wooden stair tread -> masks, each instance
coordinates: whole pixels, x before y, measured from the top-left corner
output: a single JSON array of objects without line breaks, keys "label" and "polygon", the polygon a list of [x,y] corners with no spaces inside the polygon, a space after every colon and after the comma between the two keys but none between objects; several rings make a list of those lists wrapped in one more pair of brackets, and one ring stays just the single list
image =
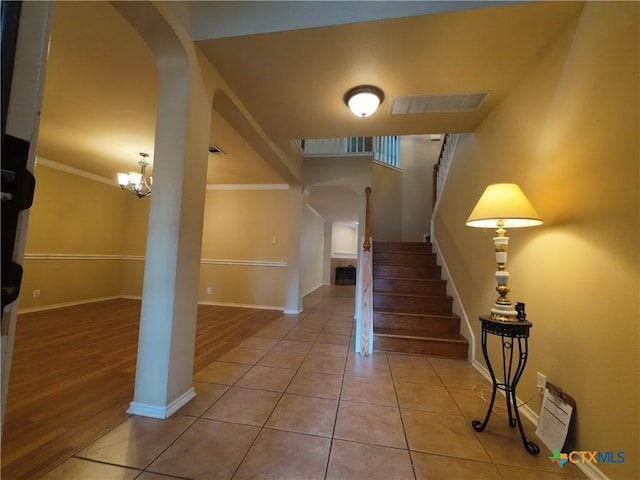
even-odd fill
[{"label": "wooden stair tread", "polygon": [[399,254],[422,255],[430,255],[428,256],[436,255],[431,251],[426,251],[428,250],[423,251],[411,250],[409,249],[407,250],[375,251],[374,250],[374,255],[377,254]]},{"label": "wooden stair tread", "polygon": [[444,299],[448,299],[453,298],[448,295],[444,294],[415,293],[413,292],[402,292],[383,290],[374,290],[373,293],[375,295],[384,295],[394,297],[410,297],[421,298]]},{"label": "wooden stair tread", "polygon": [[403,309],[394,310],[390,308],[386,308],[382,310],[374,309],[374,314],[401,316],[414,317],[422,317],[426,319],[434,319],[434,318],[450,320],[459,320],[459,316],[455,314],[435,313],[419,313],[407,312]]},{"label": "wooden stair tread", "polygon": [[460,334],[460,317],[452,312],[453,297],[446,293],[447,280],[442,278],[442,267],[436,263],[437,258],[430,243],[381,241],[373,241],[373,323],[374,351],[467,358],[469,341]]},{"label": "wooden stair tread", "polygon": [[459,334],[449,335],[436,335],[432,334],[426,335],[422,332],[414,330],[386,329],[385,328],[374,328],[374,336],[389,337],[412,339],[426,340],[438,342],[444,342],[464,344],[468,343],[466,339]]},{"label": "wooden stair tread", "polygon": [[[374,264],[377,265],[391,266],[404,267],[440,267],[440,265],[434,264],[411,264],[403,263],[400,261],[382,261],[374,259]],[[393,253],[398,253],[397,251]]]},{"label": "wooden stair tread", "polygon": [[374,275],[372,279],[399,280],[409,280],[417,282],[426,282],[433,283],[446,284],[447,282],[446,280],[440,279],[421,278],[405,277],[389,276],[379,275]]}]

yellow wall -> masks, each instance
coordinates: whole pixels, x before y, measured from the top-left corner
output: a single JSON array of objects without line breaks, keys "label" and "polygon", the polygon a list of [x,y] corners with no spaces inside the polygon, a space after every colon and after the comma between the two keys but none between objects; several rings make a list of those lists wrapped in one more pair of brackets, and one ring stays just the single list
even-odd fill
[{"label": "yellow wall", "polygon": [[431,135],[413,135],[401,137],[400,146],[400,152],[401,166],[403,170],[402,181],[402,241],[423,242],[425,234],[430,234],[430,221],[432,214],[433,166],[437,162],[442,145],[442,141],[431,141]]},{"label": "yellow wall", "polygon": [[202,259],[262,260],[267,261],[286,261],[288,225],[287,214],[287,190],[208,190],[206,199],[203,235]]},{"label": "yellow wall", "polygon": [[[123,246],[123,234],[127,228],[126,217],[127,200],[118,189],[108,185],[39,164],[36,169],[36,186],[34,202],[29,214],[29,221],[25,252],[24,273],[19,302],[19,309],[32,308],[120,295],[120,280],[122,265],[120,258]],[[33,298],[34,289],[40,290],[40,298]]]},{"label": "yellow wall", "polygon": [[124,232],[127,227],[123,213],[126,207],[126,197],[117,189],[108,185],[38,164],[35,174],[37,180],[33,207],[30,211],[29,230],[26,246],[26,252],[80,254],[119,254],[122,249]]},{"label": "yellow wall", "polygon": [[[288,231],[288,190],[209,190],[206,197],[202,253],[199,300],[204,302],[240,304],[273,307],[283,307],[285,298]],[[211,288],[211,294],[207,294],[207,288]],[[228,263],[248,263],[236,265]],[[270,266],[260,266],[263,262]]]},{"label": "yellow wall", "polygon": [[372,237],[376,240],[383,240],[400,241],[402,233],[402,180],[403,172],[386,167],[373,162],[372,167],[371,222],[372,224]]},{"label": "yellow wall", "polygon": [[[36,170],[37,187],[34,203],[30,213],[23,281],[19,303],[20,310],[39,308],[120,296],[140,297],[142,293],[149,204],[149,199],[139,199],[113,186],[39,164]],[[273,307],[283,307],[285,294],[288,227],[286,190],[209,190],[206,199],[199,300],[203,302]],[[40,289],[40,298],[33,298],[34,289]],[[213,290],[211,295],[206,293],[209,286]]]},{"label": "yellow wall", "polygon": [[[610,478],[640,478],[638,462],[639,442],[639,243],[639,56],[639,3],[586,2],[579,20],[568,27],[521,82],[468,139],[459,144],[436,220],[435,233],[477,338],[480,339],[478,315],[486,314],[495,300],[494,257],[490,231],[484,239],[482,230],[465,227],[466,219],[486,185],[506,181],[519,183],[546,223],[542,227],[510,230],[509,266],[512,301],[525,301],[529,319],[533,322],[529,360],[517,395],[523,400],[535,395],[535,377],[537,370],[574,397],[577,403],[577,447],[582,450],[625,451],[626,463],[597,465]],[[529,406],[538,413],[539,399]],[[477,344],[477,361],[481,355]]]},{"label": "yellow wall", "polygon": [[325,220],[309,208],[306,205],[303,210],[302,219],[301,246],[300,252],[301,262],[301,287],[303,296],[322,286],[323,282],[323,268],[325,261],[324,257],[325,251]]}]

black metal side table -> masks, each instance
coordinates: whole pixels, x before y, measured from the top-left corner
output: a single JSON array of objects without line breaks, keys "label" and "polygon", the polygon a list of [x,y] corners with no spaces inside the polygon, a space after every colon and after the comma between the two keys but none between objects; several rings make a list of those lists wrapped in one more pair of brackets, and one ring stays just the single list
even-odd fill
[{"label": "black metal side table", "polygon": [[[482,323],[482,330],[481,341],[483,354],[493,383],[492,395],[487,414],[483,422],[476,420],[471,422],[472,427],[479,432],[483,431],[486,427],[490,418],[498,389],[505,392],[509,423],[511,427],[518,426],[523,444],[527,452],[532,455],[536,455],[541,451],[537,445],[527,439],[522,426],[516,399],[516,388],[524,370],[527,360],[529,331],[533,324],[528,321],[507,322],[493,319],[487,316],[478,317]],[[502,348],[503,383],[499,383],[495,375],[487,350],[487,336],[489,335],[501,336]],[[517,362],[514,366],[514,348],[517,344]]]}]

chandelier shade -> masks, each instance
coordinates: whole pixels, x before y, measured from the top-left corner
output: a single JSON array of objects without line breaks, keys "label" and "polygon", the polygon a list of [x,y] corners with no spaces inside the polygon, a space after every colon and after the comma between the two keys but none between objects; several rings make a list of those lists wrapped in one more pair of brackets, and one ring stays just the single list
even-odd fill
[{"label": "chandelier shade", "polygon": [[118,183],[123,190],[126,190],[135,195],[139,198],[143,198],[151,194],[152,177],[149,177],[149,181],[147,183],[146,174],[146,169],[149,164],[146,159],[150,156],[146,153],[142,152],[138,154],[143,158],[137,162],[140,166],[140,172],[118,173],[117,176]]}]

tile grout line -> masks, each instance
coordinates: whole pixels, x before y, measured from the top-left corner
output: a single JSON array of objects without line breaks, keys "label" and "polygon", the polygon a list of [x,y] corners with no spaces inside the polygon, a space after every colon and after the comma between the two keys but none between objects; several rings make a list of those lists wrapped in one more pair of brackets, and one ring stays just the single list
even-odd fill
[{"label": "tile grout line", "polygon": [[[294,373],[282,392],[280,392],[280,397],[267,417],[264,422],[253,441],[238,464],[232,475],[231,479],[234,478],[249,454],[255,445],[258,439],[264,430],[270,428],[266,426],[269,420],[280,403],[291,383],[300,370],[301,366],[308,357],[313,348],[317,343],[317,338],[312,342],[304,342],[307,343],[313,343],[296,369]],[[299,319],[294,326],[291,327],[286,335],[285,335],[261,357],[261,359],[273,351],[274,348],[284,340],[289,333],[315,309],[314,306],[303,319]],[[248,373],[249,369],[234,383],[233,387]],[[328,319],[324,323],[323,328],[325,327]],[[325,475],[326,477],[327,467],[325,467]],[[255,334],[250,338],[253,338],[257,335]],[[329,456],[327,456],[327,461],[328,463]],[[274,431],[279,429],[270,429]],[[257,363],[252,365],[257,366]],[[271,368],[278,368],[276,367],[268,367]]]}]

